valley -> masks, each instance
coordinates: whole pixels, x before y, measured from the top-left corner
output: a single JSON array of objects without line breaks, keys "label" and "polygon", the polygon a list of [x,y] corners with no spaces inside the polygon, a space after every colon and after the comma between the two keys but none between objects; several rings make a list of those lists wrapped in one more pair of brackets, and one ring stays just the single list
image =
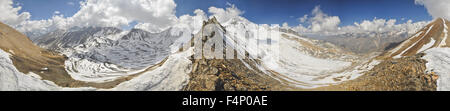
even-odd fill
[{"label": "valley", "polygon": [[[5,24],[1,24],[0,42],[2,67],[1,84],[0,90],[144,90],[156,91],[163,90],[208,91],[296,91],[310,90],[331,91],[341,90],[349,91],[403,91],[407,90],[420,91],[448,90],[446,86],[448,78],[446,74],[448,53],[440,51],[447,49],[448,21],[440,18],[435,20],[412,36],[403,41],[398,40],[388,41],[368,52],[357,51],[367,49],[349,49],[326,41],[305,37],[295,32],[280,30],[280,27],[255,24],[242,17],[233,18],[226,22],[221,23],[214,17],[202,23],[204,24],[198,33],[190,34],[190,30],[174,27],[158,33],[151,33],[143,30],[133,29],[128,31],[107,27],[92,27],[69,30],[57,30],[31,40],[24,35]],[[211,49],[224,58],[208,58],[208,54],[204,48],[208,45],[212,45]],[[212,41],[218,36],[223,44]]]}]

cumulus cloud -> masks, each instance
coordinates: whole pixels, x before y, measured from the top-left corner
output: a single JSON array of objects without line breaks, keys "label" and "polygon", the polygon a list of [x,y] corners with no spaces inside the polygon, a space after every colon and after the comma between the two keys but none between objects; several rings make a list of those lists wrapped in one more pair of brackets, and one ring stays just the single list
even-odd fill
[{"label": "cumulus cloud", "polygon": [[127,26],[132,22],[138,22],[140,27],[149,31],[156,32],[166,29],[175,23],[176,23],[178,18],[175,15],[175,9],[176,5],[173,0],[88,0],[80,2],[80,10],[70,17],[65,17],[55,12],[53,18],[46,20],[29,20],[31,15],[28,12],[18,13],[21,7],[13,7],[13,2],[10,0],[0,0],[0,15],[1,13],[0,21],[8,24],[23,32],[34,31],[39,31],[55,29],[64,29],[76,26],[85,27],[93,26],[108,27],[116,27]]},{"label": "cumulus cloud", "polygon": [[312,16],[308,18],[308,15],[304,15],[304,16],[298,19],[300,23],[306,23],[310,25],[306,27],[301,24],[292,28],[301,33],[311,33],[331,35],[349,33],[366,33],[375,32],[379,33],[388,32],[406,32],[410,34],[414,33],[429,22],[424,21],[416,22],[414,24],[412,20],[408,20],[406,23],[398,24],[396,19],[388,19],[390,20],[374,18],[373,20],[364,20],[360,23],[356,22],[352,25],[344,26],[338,26],[342,22],[338,16],[330,16],[323,12],[320,8],[320,6],[316,6],[311,12]]},{"label": "cumulus cloud", "polygon": [[203,21],[207,20],[207,16],[205,12],[204,11],[200,9],[196,9],[194,12],[195,15],[194,16],[188,15],[183,15],[179,17],[179,21],[178,21],[177,25],[184,25],[189,28],[192,32],[192,33],[196,33],[197,32],[201,29],[203,22]]},{"label": "cumulus cloud", "polygon": [[310,32],[315,33],[329,33],[337,31],[340,28],[338,27],[341,21],[339,17],[337,16],[330,16],[324,13],[320,8],[320,6],[316,6],[312,11],[312,15],[309,19],[308,16],[309,15],[304,15],[304,16],[298,19],[301,23],[307,23],[311,25],[307,27],[309,28],[306,28],[301,25],[296,27],[297,30],[302,31]]},{"label": "cumulus cloud", "polygon": [[230,19],[238,17],[244,13],[235,6],[235,5],[227,3],[228,7],[226,9],[214,7],[210,7],[208,12],[212,14],[211,18],[212,16],[216,17],[218,21],[222,23],[225,22],[229,21]]},{"label": "cumulus cloud", "polygon": [[308,15],[304,15],[303,17],[299,18],[299,21],[302,23],[306,22],[306,21],[308,17]]},{"label": "cumulus cloud", "polygon": [[421,21],[413,23],[413,21],[409,19],[406,23],[398,24],[396,19],[388,19],[390,20],[383,19],[379,19],[375,18],[372,20],[365,20],[360,23],[355,22],[354,25],[347,26],[341,27],[341,33],[355,33],[374,32],[381,32],[379,33],[388,32],[406,32],[410,34],[414,33],[425,26],[428,22],[424,21]]},{"label": "cumulus cloud", "polygon": [[27,12],[19,13],[19,10],[21,10],[21,6],[15,7],[13,7],[13,1],[11,0],[0,0],[0,21],[13,27],[18,25],[27,20],[29,20],[30,16],[31,16],[29,12]]},{"label": "cumulus cloud", "polygon": [[312,13],[313,17],[310,19],[311,23],[311,31],[314,32],[325,32],[336,31],[338,28],[338,26],[340,23],[341,22],[339,17],[337,16],[329,16],[323,12],[320,8],[320,6],[316,6],[313,10]]},{"label": "cumulus cloud", "polygon": [[421,5],[423,5],[427,10],[430,15],[435,18],[441,17],[446,19],[449,20],[450,20],[450,2],[447,0],[415,0],[415,3]]},{"label": "cumulus cloud", "polygon": [[[53,17],[47,20],[30,20],[30,13],[27,12],[19,13],[20,6],[13,6],[12,0],[0,0],[0,21],[12,26],[22,32],[33,32],[37,35],[53,30],[70,28],[74,26],[86,27],[89,26],[114,27],[128,26],[132,22],[137,22],[136,28],[143,29],[152,32],[156,32],[161,31],[170,27],[181,27],[189,29],[194,33],[200,29],[203,21],[208,18],[207,14],[202,10],[198,9],[194,11],[194,15],[183,15],[179,17],[175,16],[175,9],[177,5],[173,0],[87,0],[80,2],[80,10],[72,16],[66,17],[59,12],[55,12]],[[344,33],[382,32],[385,31],[405,31],[413,33],[428,22],[417,22],[413,23],[411,20],[402,24],[397,24],[397,20],[393,19],[388,20],[382,19],[365,20],[359,23],[356,22],[352,25],[340,27],[341,19],[337,16],[331,16],[323,12],[319,5],[312,10],[310,15],[305,15],[299,18],[299,22],[304,23],[291,28],[301,33],[337,34]],[[241,16],[244,12],[239,9],[234,5],[228,3],[226,8],[210,7],[208,10],[209,18],[216,17],[218,21],[223,23],[228,21],[233,18],[242,18]],[[427,6],[428,2],[417,0],[417,4],[423,4]],[[290,27],[287,23],[280,25],[283,27]]]},{"label": "cumulus cloud", "polygon": [[148,25],[147,29],[153,31],[159,31],[163,29],[167,28],[175,22],[176,19],[175,12],[176,3],[172,0],[88,0],[81,3],[81,8],[74,16],[69,18],[69,21],[73,23],[73,25],[78,26],[97,26],[114,27],[125,26],[134,21],[141,23],[149,24]]}]

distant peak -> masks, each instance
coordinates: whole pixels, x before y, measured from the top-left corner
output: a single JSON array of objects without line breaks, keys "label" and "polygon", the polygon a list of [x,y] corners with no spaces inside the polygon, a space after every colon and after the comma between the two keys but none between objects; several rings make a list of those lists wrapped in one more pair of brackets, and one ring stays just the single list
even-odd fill
[{"label": "distant peak", "polygon": [[203,25],[212,24],[220,24],[214,15],[212,18],[208,19],[208,20],[203,22]]},{"label": "distant peak", "polygon": [[224,31],[225,29],[218,21],[214,15],[213,17],[206,21],[203,21],[203,27],[209,24],[215,24],[219,26],[220,26],[220,29],[221,27]]}]

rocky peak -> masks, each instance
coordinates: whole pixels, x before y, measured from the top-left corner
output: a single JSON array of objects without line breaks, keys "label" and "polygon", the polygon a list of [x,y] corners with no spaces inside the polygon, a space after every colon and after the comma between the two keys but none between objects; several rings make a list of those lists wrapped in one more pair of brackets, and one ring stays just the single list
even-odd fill
[{"label": "rocky peak", "polygon": [[382,58],[398,58],[406,56],[412,56],[425,51],[431,48],[442,47],[449,47],[450,41],[450,40],[447,39],[449,34],[448,27],[449,21],[442,18],[438,18],[432,22],[427,25],[409,38],[403,42],[395,48],[387,52],[382,55]]}]

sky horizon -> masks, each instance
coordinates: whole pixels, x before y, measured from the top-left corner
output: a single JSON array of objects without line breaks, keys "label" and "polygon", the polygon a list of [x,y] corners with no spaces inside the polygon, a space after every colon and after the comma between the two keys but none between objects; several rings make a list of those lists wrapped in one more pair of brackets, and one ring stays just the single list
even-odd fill
[{"label": "sky horizon", "polygon": [[413,31],[421,27],[435,18],[440,17],[450,19],[450,1],[444,0],[124,0],[32,0],[2,0],[0,3],[0,15],[0,21],[12,26],[22,32],[38,32],[42,33],[57,29],[65,29],[76,26],[118,27],[127,30],[133,28],[137,28],[146,30],[150,32],[159,32],[175,25],[182,25],[191,30],[198,30],[202,22],[208,18],[215,16],[219,19],[219,22],[226,22],[232,18],[241,17],[246,19],[256,24],[277,24],[284,27],[289,27],[300,33],[310,33],[329,34],[345,32],[355,33],[398,31]]},{"label": "sky horizon", "polygon": [[[332,0],[278,0],[274,1],[268,0],[175,0],[176,5],[175,13],[177,17],[187,14],[192,14],[197,8],[206,11],[211,7],[226,8],[230,4],[234,5],[243,12],[242,16],[258,24],[282,24],[286,21],[291,27],[300,24],[307,25],[300,22],[299,19],[305,15],[310,15],[315,6],[319,6],[323,12],[331,16],[339,16],[341,19],[341,23],[339,26],[353,25],[354,22],[361,22],[365,20],[373,20],[374,18],[391,19],[396,19],[398,23],[404,23],[408,20],[417,21],[429,21],[433,19],[427,12],[424,6],[415,4],[415,0],[338,0],[340,1]],[[30,20],[42,20],[49,19],[56,14],[61,14],[65,16],[73,16],[80,8],[80,2],[85,0],[44,0],[45,2],[33,0],[13,0],[15,6],[21,6],[22,8],[18,13],[26,12],[30,12],[31,15]]]}]

